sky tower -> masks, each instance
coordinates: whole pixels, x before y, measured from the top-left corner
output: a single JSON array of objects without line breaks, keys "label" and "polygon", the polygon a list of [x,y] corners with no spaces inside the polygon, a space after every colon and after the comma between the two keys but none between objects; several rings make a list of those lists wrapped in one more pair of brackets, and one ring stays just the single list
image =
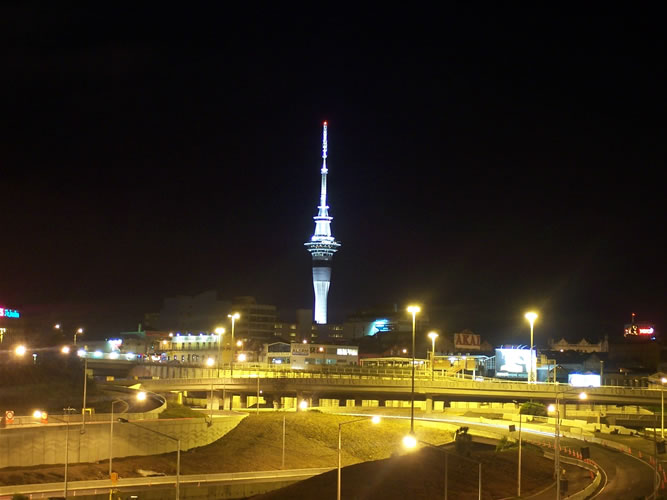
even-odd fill
[{"label": "sky tower", "polygon": [[309,241],[304,244],[312,257],[313,284],[315,296],[314,319],[317,324],[327,324],[327,299],[331,277],[331,267],[333,255],[341,245],[332,235],[330,225],[333,218],[328,214],[327,195],[327,175],[328,171],[326,163],[327,155],[327,123],[325,120],[323,127],[322,157],[320,202],[318,208],[318,215],[314,217],[315,223],[315,231]]}]

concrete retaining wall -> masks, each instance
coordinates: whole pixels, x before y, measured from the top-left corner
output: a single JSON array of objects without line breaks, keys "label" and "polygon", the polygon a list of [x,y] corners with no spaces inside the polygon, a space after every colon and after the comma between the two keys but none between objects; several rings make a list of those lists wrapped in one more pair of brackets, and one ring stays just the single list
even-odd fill
[{"label": "concrete retaining wall", "polygon": [[[47,425],[35,427],[0,429],[0,468],[18,466],[30,466],[46,464],[65,464],[66,448],[69,463],[94,462],[109,459],[110,422],[92,422],[86,424],[85,433],[80,433],[81,425]],[[141,420],[136,424],[115,422],[113,428],[113,457],[138,456],[158,454],[176,451],[177,442],[150,431],[157,431],[181,440],[182,451],[209,444],[218,439],[235,427],[246,415],[240,414],[212,419],[213,423],[209,426],[203,418],[185,419]]]}]

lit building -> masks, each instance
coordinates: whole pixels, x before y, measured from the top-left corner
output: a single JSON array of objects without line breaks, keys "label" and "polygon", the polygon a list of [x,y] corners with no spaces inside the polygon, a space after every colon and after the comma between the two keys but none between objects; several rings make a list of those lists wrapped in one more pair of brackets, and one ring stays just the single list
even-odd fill
[{"label": "lit building", "polygon": [[599,352],[609,352],[609,344],[607,335],[602,341],[595,343],[590,342],[584,338],[577,342],[569,342],[563,338],[556,342],[551,338],[549,342],[549,350],[560,352],[572,351],[588,353]]},{"label": "lit building", "polygon": [[[347,317],[344,323],[343,333],[343,337],[347,339],[355,339],[377,335],[391,337],[398,337],[412,334],[412,318],[403,308],[399,309],[397,305],[384,308],[377,308],[358,311]],[[428,315],[422,313],[416,319],[418,331],[428,329],[429,323]]]},{"label": "lit building", "polygon": [[235,322],[235,336],[239,338],[260,339],[268,340],[275,336],[276,312],[276,306],[272,305],[258,304],[253,296],[235,297],[231,307],[231,311],[240,313],[240,319]]},{"label": "lit building", "polygon": [[0,306],[0,345],[6,342],[13,341],[24,341],[25,327],[21,313],[17,310]]},{"label": "lit building", "polygon": [[288,366],[294,369],[305,369],[311,366],[354,365],[358,364],[358,346],[347,346],[323,344],[312,344],[300,342],[275,342],[277,343],[266,344],[260,358],[261,362],[277,365],[283,365]]},{"label": "lit building", "polygon": [[311,238],[305,245],[312,257],[312,269],[315,300],[314,313],[314,321],[319,324],[327,324],[327,301],[331,278],[331,268],[333,255],[342,245],[332,237],[330,224],[333,218],[328,214],[327,195],[327,177],[328,171],[326,162],[327,156],[327,122],[323,123],[323,137],[320,202],[318,209],[318,214],[315,218],[315,231]]},{"label": "lit building", "polygon": [[327,340],[333,342],[344,338],[343,325],[327,323],[328,324],[321,324],[313,323],[312,309],[298,309],[296,312],[296,322],[279,321],[274,324],[274,336],[289,341],[304,341],[313,342],[318,341],[323,342]]}]

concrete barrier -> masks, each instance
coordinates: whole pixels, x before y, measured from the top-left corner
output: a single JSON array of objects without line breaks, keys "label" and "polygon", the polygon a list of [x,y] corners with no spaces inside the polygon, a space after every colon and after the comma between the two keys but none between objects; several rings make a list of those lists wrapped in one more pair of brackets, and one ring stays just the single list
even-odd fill
[{"label": "concrete barrier", "polygon": [[[110,422],[90,422],[86,424],[85,433],[81,434],[81,424],[66,424],[4,429],[0,431],[0,468],[9,467],[21,467],[48,464],[65,464],[66,448],[69,463],[90,463],[109,459]],[[214,418],[211,426],[202,418],[151,420],[136,421],[137,425],[115,422],[113,430],[113,457],[119,457],[152,455],[177,451],[177,442],[156,434],[152,430],[160,432],[181,440],[182,451],[209,444],[215,441],[237,426],[246,415],[242,414],[235,414],[230,416]]]}]

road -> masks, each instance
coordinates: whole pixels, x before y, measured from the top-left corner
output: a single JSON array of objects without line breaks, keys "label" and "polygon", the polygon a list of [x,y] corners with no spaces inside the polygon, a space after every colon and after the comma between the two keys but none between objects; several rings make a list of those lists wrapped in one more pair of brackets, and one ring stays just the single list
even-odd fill
[{"label": "road", "polygon": [[[191,486],[197,486],[205,482],[207,486],[214,485],[239,485],[252,483],[294,481],[302,480],[329,471],[333,468],[310,468],[300,469],[252,472],[184,475],[179,478],[181,492]],[[10,500],[14,494],[30,495],[31,499],[46,498],[62,495],[64,490],[64,484],[60,482],[39,484],[8,486],[0,487],[0,500]],[[173,491],[176,480],[176,476],[158,476],[160,477],[136,478],[124,478],[119,480],[113,490],[128,491],[135,491],[148,488],[152,490],[161,489]],[[68,482],[68,495],[80,496],[86,494],[92,495],[108,492],[112,486],[111,480],[101,480]]]},{"label": "road", "polygon": [[[583,446],[589,446],[591,458],[604,470],[606,477],[606,483],[596,494],[593,498],[600,500],[608,500],[644,498],[653,492],[654,478],[653,468],[645,461],[621,451],[596,444],[566,437],[561,437],[561,446],[578,450]],[[499,420],[495,422],[475,422],[476,419],[461,417],[436,417],[432,418],[414,418],[419,420],[435,421],[469,427],[471,431],[483,431],[506,435],[510,435],[508,427],[512,422]],[[522,430],[524,439],[553,446],[554,436],[553,432],[531,429],[524,425]],[[344,413],[350,416],[367,416],[370,414],[352,413]],[[544,498],[553,498],[556,493],[547,491]],[[409,417],[393,417],[398,418],[409,419]],[[386,418],[385,414],[379,416]]]}]

